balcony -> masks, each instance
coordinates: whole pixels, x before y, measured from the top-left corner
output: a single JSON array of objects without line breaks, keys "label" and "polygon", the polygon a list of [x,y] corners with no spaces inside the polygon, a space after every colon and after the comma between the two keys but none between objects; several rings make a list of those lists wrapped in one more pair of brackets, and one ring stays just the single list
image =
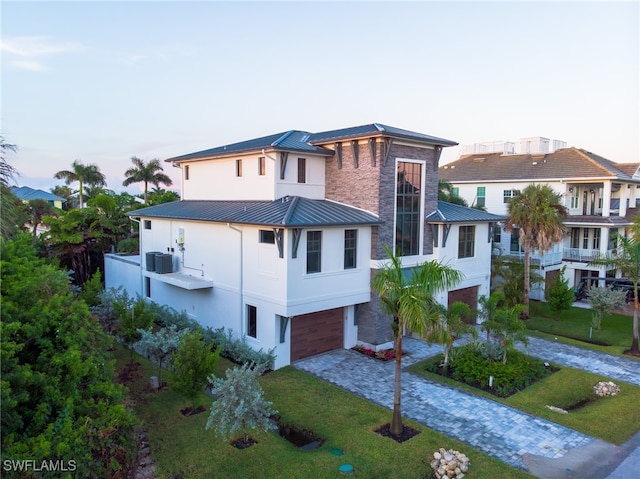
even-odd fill
[{"label": "balcony", "polygon": [[[592,249],[570,248],[563,248],[562,257],[563,261],[568,261],[583,262],[587,263],[600,257],[603,253],[598,249]],[[614,250],[607,250],[606,254],[611,255]]]},{"label": "balcony", "polygon": [[[545,253],[542,255],[536,252],[530,255],[530,264],[537,266],[549,266],[559,264],[562,262],[563,258],[562,254],[559,252],[551,252]],[[507,253],[506,252],[506,256],[512,258],[517,258],[521,260],[524,258],[524,252],[512,251]]]}]

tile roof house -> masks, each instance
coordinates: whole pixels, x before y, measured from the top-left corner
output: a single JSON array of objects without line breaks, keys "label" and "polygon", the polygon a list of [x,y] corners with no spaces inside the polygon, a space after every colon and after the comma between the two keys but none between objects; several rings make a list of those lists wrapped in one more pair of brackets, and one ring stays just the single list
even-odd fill
[{"label": "tile roof house", "polygon": [[[501,152],[489,152],[466,155],[453,162],[439,168],[439,177],[453,184],[454,191],[471,205],[483,206],[492,213],[506,216],[509,200],[530,183],[546,183],[562,196],[569,215],[565,222],[568,233],[565,239],[549,252],[535,254],[534,259],[548,283],[562,266],[567,266],[566,274],[571,285],[577,286],[594,277],[604,277],[608,272],[601,268],[587,265],[597,254],[610,252],[616,248],[614,239],[615,233],[626,234],[626,229],[638,213],[637,205],[640,199],[640,163],[616,163],[584,149],[572,147],[558,149],[552,152],[533,154],[505,154]],[[494,240],[497,253],[518,257],[522,254],[516,236],[496,228]],[[543,299],[544,285],[532,290],[532,298]]]},{"label": "tile roof house", "polygon": [[182,201],[143,208],[129,214],[140,223],[140,257],[106,256],[105,279],[107,287],[123,285],[129,291],[185,312],[205,326],[231,329],[255,349],[275,349],[277,369],[303,357],[338,348],[349,348],[359,343],[377,349],[392,345],[391,318],[381,312],[371,288],[371,277],[386,259],[384,244],[399,249],[404,267],[409,269],[426,260],[437,259],[453,265],[466,275],[456,290],[442,292],[437,299],[443,304],[460,299],[476,307],[479,295],[488,294],[492,226],[503,217],[438,201],[438,159],[443,148],[457,144],[452,141],[377,123],[317,133],[294,130],[170,158],[166,161],[181,170]]}]

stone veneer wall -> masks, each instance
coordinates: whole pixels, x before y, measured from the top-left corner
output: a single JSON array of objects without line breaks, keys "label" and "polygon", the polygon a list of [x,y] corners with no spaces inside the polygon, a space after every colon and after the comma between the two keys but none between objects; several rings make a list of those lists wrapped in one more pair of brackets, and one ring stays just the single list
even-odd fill
[{"label": "stone veneer wall", "polygon": [[[393,246],[395,215],[396,158],[412,159],[424,161],[426,172],[424,203],[424,216],[428,215],[437,208],[438,175],[435,150],[410,146],[392,144],[387,163],[383,166],[382,143],[377,141],[375,166],[373,166],[369,146],[366,142],[359,143],[358,168],[355,168],[353,151],[349,142],[342,142],[342,167],[338,168],[337,154],[326,161],[326,198],[360,208],[379,215],[384,223],[373,228],[371,260],[386,258],[383,245]],[[371,301],[363,305],[358,319],[358,340],[375,345],[393,340],[391,325],[392,318],[382,313],[378,305],[378,299],[373,292]],[[423,253],[429,254],[433,253],[431,231],[423,223],[424,233]],[[326,147],[333,149],[334,145],[330,144]],[[372,276],[377,272],[372,268]]]}]

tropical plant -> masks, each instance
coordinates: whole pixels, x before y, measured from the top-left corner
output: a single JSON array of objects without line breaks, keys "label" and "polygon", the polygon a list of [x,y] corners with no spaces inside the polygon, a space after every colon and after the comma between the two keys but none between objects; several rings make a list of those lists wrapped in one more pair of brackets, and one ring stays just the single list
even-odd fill
[{"label": "tropical plant", "polygon": [[626,304],[626,299],[627,293],[623,290],[617,290],[613,288],[613,284],[605,287],[601,287],[593,286],[589,288],[588,297],[589,304],[593,312],[592,327],[597,330],[601,329],[602,318],[607,315],[618,309],[622,309]]},{"label": "tropical plant", "polygon": [[455,193],[453,185],[449,182],[445,180],[438,180],[438,200],[445,201],[447,202],[464,206],[468,206],[466,201]]},{"label": "tropical plant", "polygon": [[521,194],[512,198],[508,206],[508,218],[505,222],[504,229],[512,234],[518,231],[518,239],[524,254],[524,316],[529,317],[530,289],[530,259],[532,251],[537,250],[542,253],[551,249],[553,245],[561,241],[565,233],[564,220],[568,211],[562,203],[560,196],[550,186],[533,183],[522,189]]},{"label": "tropical plant", "polygon": [[633,282],[634,303],[633,326],[633,337],[631,347],[624,353],[640,356],[639,341],[638,320],[640,305],[638,295],[638,284],[640,280],[640,237],[626,238],[618,234],[618,247],[615,254],[608,253],[597,258],[588,264],[592,266],[599,266],[620,271],[624,277],[628,278]]},{"label": "tropical plant", "polygon": [[563,266],[558,272],[550,283],[545,287],[545,298],[550,305],[553,311],[559,311],[568,310],[574,302],[574,290],[569,285],[569,281],[565,277],[566,266]]},{"label": "tropical plant", "polygon": [[510,307],[498,308],[492,318],[492,334],[497,340],[503,352],[502,360],[503,364],[507,364],[507,352],[512,349],[515,343],[519,341],[526,345],[528,344],[527,328],[524,323],[519,319],[524,310],[524,305],[516,305]]},{"label": "tropical plant", "polygon": [[88,281],[85,282],[78,296],[82,300],[91,308],[98,306],[101,301],[101,297],[103,289],[102,278],[102,274],[100,269],[97,269]]},{"label": "tropical plant", "polygon": [[[503,292],[505,296],[504,302],[508,306],[513,306],[517,304],[523,304],[524,300],[524,263],[521,259],[505,256],[492,258],[492,286],[493,290],[499,290]],[[530,285],[538,284],[544,282],[543,276],[534,268],[530,268],[529,273],[529,279]]]},{"label": "tropical plant", "polygon": [[141,339],[141,335],[140,330],[148,330],[152,326],[154,318],[153,312],[146,301],[141,297],[131,298],[126,294],[114,302],[114,307],[116,316],[118,320],[118,334],[129,349],[133,344]]},{"label": "tropical plant", "polygon": [[211,411],[205,429],[214,429],[217,435],[221,436],[225,439],[229,439],[237,432],[242,432],[244,444],[248,442],[248,434],[250,430],[261,429],[266,431],[277,427],[271,417],[277,413],[271,402],[264,399],[264,392],[257,379],[264,372],[264,368],[252,368],[249,363],[239,367],[230,368],[225,371],[226,379],[219,378],[212,374],[209,378],[211,385],[211,393],[215,398],[211,405]]},{"label": "tropical plant", "polygon": [[37,240],[37,232],[38,228],[46,216],[57,216],[56,210],[49,202],[43,199],[35,199],[29,201],[26,205],[27,212],[29,216],[29,222],[32,227],[32,244],[35,245]]},{"label": "tropical plant", "polygon": [[403,430],[401,411],[401,376],[402,336],[405,330],[414,332],[423,336],[427,331],[429,325],[438,321],[439,309],[435,304],[434,295],[439,291],[446,290],[460,282],[463,278],[463,274],[459,271],[435,261],[426,262],[411,269],[411,275],[407,279],[400,257],[396,255],[385,244],[384,249],[389,257],[389,261],[381,264],[380,270],[376,272],[372,284],[373,290],[377,293],[381,307],[384,312],[392,316],[396,333],[395,350],[394,403],[390,432],[394,435],[400,435]]},{"label": "tropical plant", "polygon": [[61,170],[54,174],[54,178],[59,179],[64,179],[67,186],[78,181],[79,186],[78,191],[79,207],[84,208],[84,194],[83,189],[85,185],[90,186],[106,186],[106,179],[105,175],[101,173],[99,167],[93,164],[86,165],[77,160],[75,160],[72,164],[71,170]]},{"label": "tropical plant", "polygon": [[164,184],[168,186],[172,186],[172,181],[169,176],[163,173],[163,169],[160,164],[160,160],[156,159],[150,160],[147,164],[143,160],[134,156],[131,159],[133,166],[124,172],[126,178],[123,183],[123,186],[128,186],[134,183],[142,182],[144,185],[144,200],[146,204],[148,201],[148,188],[149,182],[157,187],[161,184]]},{"label": "tropical plant", "polygon": [[0,135],[0,240],[7,240],[17,232],[21,223],[20,218],[20,201],[11,191],[9,184],[18,174],[17,170],[5,160],[5,154],[8,152],[15,152],[18,148],[14,145],[6,143],[4,138]]},{"label": "tropical plant", "polygon": [[163,362],[166,365],[165,361],[170,360],[172,355],[177,349],[182,335],[188,331],[184,330],[178,330],[175,324],[160,329],[154,333],[150,330],[139,329],[140,339],[134,345],[135,348],[139,349],[151,359],[157,361],[158,367],[158,382],[162,387],[162,381],[161,377]]},{"label": "tropical plant", "polygon": [[477,338],[477,330],[473,325],[464,323],[462,317],[471,312],[471,308],[465,303],[460,301],[456,301],[447,308],[441,305],[440,312],[437,322],[433,325],[429,325],[426,336],[427,341],[441,344],[444,348],[444,353],[443,366],[447,369],[449,361],[449,355],[452,349],[455,340],[464,334],[470,334]]},{"label": "tropical plant", "polygon": [[149,203],[154,205],[166,203],[180,200],[179,194],[175,192],[170,190],[166,190],[158,187],[154,187],[149,194]]},{"label": "tropical plant", "polygon": [[[3,244],[1,255],[1,333],[0,337],[2,458],[35,458],[38,463],[45,457],[48,463],[76,463],[72,475],[79,477],[112,477],[127,476],[130,465],[134,458],[133,427],[135,420],[125,407],[123,387],[113,382],[113,365],[107,351],[112,345],[112,340],[102,330],[83,301],[77,301],[71,291],[67,273],[37,256],[29,235],[25,233]],[[36,473],[40,477],[68,477],[58,469]],[[13,474],[5,469],[6,477],[35,477],[31,472]]]},{"label": "tropical plant", "polygon": [[482,295],[477,299],[480,306],[478,312],[478,316],[481,321],[481,329],[487,332],[486,343],[489,343],[493,325],[493,319],[499,307],[504,305],[506,296],[504,292],[500,290],[496,290],[488,296]]},{"label": "tropical plant", "polygon": [[173,384],[174,389],[191,401],[192,411],[195,411],[197,402],[207,382],[207,378],[215,372],[220,355],[221,348],[219,347],[214,351],[211,350],[211,346],[204,341],[201,332],[197,331],[194,331],[183,334],[177,349],[173,355],[173,362],[176,375]]}]

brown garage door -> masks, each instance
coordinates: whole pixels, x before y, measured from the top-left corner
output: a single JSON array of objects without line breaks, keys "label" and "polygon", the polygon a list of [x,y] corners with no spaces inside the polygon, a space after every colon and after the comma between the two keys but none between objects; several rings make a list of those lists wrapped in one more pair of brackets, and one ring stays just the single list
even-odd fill
[{"label": "brown garage door", "polygon": [[291,361],[292,361],[331,350],[343,347],[343,307],[329,310],[292,317],[291,325]]},{"label": "brown garage door", "polygon": [[[448,292],[448,305],[450,305],[457,301],[461,301],[465,303],[473,310],[477,310],[478,290],[478,286],[471,287]],[[468,324],[475,324],[475,318],[473,314],[469,315],[465,315],[463,318],[463,321]]]}]

